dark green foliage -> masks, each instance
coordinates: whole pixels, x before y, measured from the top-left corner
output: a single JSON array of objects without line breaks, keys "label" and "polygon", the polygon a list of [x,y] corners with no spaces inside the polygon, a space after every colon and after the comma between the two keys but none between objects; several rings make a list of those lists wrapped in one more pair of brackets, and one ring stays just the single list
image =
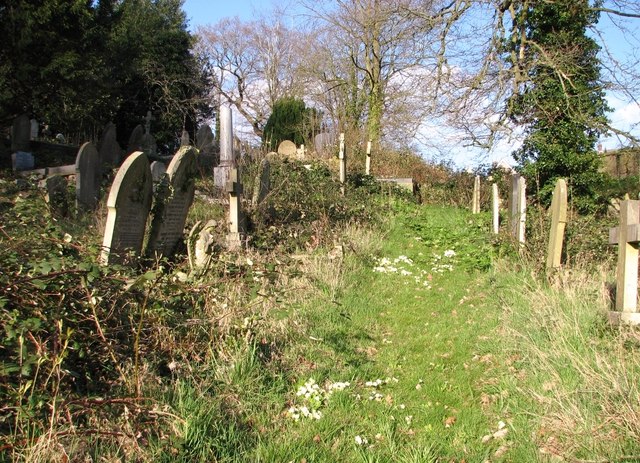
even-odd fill
[{"label": "dark green foliage", "polygon": [[96,2],[84,0],[9,0],[0,10],[0,33],[3,38],[0,44],[0,120],[9,125],[12,118],[25,111],[50,127],[51,133],[63,132],[69,139],[79,142],[98,136],[107,122],[116,122],[121,145],[126,145],[131,129],[140,123],[148,110],[152,111],[156,119],[153,129],[160,151],[173,152],[182,127],[193,130],[197,116],[211,112],[202,102],[206,87],[206,77],[198,58],[190,52],[194,39],[188,31],[181,0],[103,0]]},{"label": "dark green foliage", "polygon": [[[564,0],[552,2],[534,2],[527,8],[520,6],[516,18],[518,30],[525,30],[525,38],[515,32],[508,46],[511,56],[508,60],[516,70],[518,91],[508,102],[509,115],[513,122],[526,127],[526,138],[522,147],[513,153],[528,181],[529,188],[542,204],[548,204],[554,187],[554,180],[560,177],[567,178],[574,205],[582,211],[598,210],[601,197],[597,192],[603,178],[599,170],[601,161],[594,147],[600,135],[604,132],[606,105],[604,91],[600,81],[600,65],[597,55],[599,48],[593,39],[587,36],[587,28],[597,22],[598,14],[588,0]],[[514,61],[512,56],[524,56],[523,60]]]},{"label": "dark green foliage", "polygon": [[275,150],[282,141],[287,140],[294,142],[297,146],[311,143],[313,134],[318,132],[317,126],[319,118],[315,109],[306,107],[305,103],[300,99],[289,97],[278,100],[274,105],[273,110],[264,128],[263,142],[270,150]]}]

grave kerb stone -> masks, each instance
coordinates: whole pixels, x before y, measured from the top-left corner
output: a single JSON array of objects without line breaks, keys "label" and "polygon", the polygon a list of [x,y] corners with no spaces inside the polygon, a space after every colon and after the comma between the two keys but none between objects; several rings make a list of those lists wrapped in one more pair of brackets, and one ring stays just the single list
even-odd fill
[{"label": "grave kerb stone", "polygon": [[552,270],[561,266],[561,260],[564,238],[565,229],[567,221],[567,187],[565,179],[558,179],[554,190],[551,208],[551,226],[549,236],[549,240],[546,266],[547,270]]}]

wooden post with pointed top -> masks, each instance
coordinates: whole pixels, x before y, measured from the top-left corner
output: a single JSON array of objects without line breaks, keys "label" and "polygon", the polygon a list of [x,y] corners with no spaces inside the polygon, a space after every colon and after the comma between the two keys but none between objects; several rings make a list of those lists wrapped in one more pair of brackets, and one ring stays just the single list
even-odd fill
[{"label": "wooden post with pointed top", "polygon": [[561,267],[561,258],[563,246],[565,229],[567,220],[567,188],[565,179],[559,179],[556,183],[551,206],[551,214],[552,214],[546,266],[547,271]]},{"label": "wooden post with pointed top", "polygon": [[640,200],[623,200],[620,207],[620,226],[609,230],[609,244],[619,244],[616,283],[616,296],[615,311],[610,312],[609,318],[612,324],[626,323],[635,325],[640,324],[640,314],[637,310],[638,284],[638,260],[639,254],[638,247],[640,243]]},{"label": "wooden post with pointed top", "polygon": [[495,182],[492,185],[492,210],[493,218],[492,216],[493,234],[499,234],[499,206],[500,202],[499,195],[498,186]]},{"label": "wooden post with pointed top", "polygon": [[347,168],[346,167],[345,141],[344,133],[340,133],[339,154],[339,160],[341,191],[343,195],[345,191],[346,175]]},{"label": "wooden post with pointed top", "polygon": [[472,214],[478,214],[480,211],[480,176],[476,175],[474,179],[474,183],[472,199]]}]

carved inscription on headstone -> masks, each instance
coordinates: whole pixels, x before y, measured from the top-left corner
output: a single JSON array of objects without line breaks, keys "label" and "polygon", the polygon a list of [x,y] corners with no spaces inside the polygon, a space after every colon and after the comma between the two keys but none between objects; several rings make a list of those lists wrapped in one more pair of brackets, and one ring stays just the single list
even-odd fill
[{"label": "carved inscription on headstone", "polygon": [[152,198],[152,182],[149,161],[143,152],[137,151],[130,155],[121,166],[115,178],[107,201],[108,213],[101,257],[101,263],[108,264],[126,261],[127,253],[133,251],[136,255],[141,252],[144,236]]},{"label": "carved inscription on headstone", "polygon": [[186,218],[194,196],[195,186],[195,176],[197,171],[196,158],[196,149],[190,146],[180,147],[167,169],[167,175],[159,189],[154,210],[154,215],[151,225],[151,230],[146,252],[148,256],[159,255],[170,256],[178,243],[183,237]]}]

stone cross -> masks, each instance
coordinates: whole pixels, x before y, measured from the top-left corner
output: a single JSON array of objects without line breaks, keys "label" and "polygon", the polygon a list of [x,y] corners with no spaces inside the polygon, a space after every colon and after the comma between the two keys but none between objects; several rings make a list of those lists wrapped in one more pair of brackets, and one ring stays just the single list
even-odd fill
[{"label": "stone cross", "polygon": [[370,175],[371,167],[371,157],[372,139],[367,142],[366,154],[365,169],[365,173],[366,175]]},{"label": "stone cross", "polygon": [[556,183],[551,206],[551,213],[552,215],[546,266],[547,270],[561,267],[561,258],[563,246],[564,236],[567,219],[567,187],[565,179],[559,179]]},{"label": "stone cross", "polygon": [[143,152],[137,151],[130,155],[124,162],[118,171],[113,182],[107,201],[108,212],[100,261],[104,264],[121,263],[127,262],[127,253],[132,252],[138,256],[141,252],[148,217],[152,200],[152,182],[149,161]]},{"label": "stone cross", "polygon": [[240,181],[239,170],[236,168],[232,168],[230,172],[229,178],[226,184],[226,190],[229,195],[229,232],[227,236],[227,247],[231,250],[236,250],[240,248],[242,243],[241,217],[241,197],[243,192],[243,188]]},{"label": "stone cross", "polygon": [[217,188],[225,188],[228,178],[229,180],[230,172],[235,163],[235,159],[233,149],[233,127],[232,112],[230,106],[222,105],[219,110],[220,126],[219,143],[220,141],[220,159],[218,167],[214,168],[214,183]]},{"label": "stone cross", "polygon": [[177,246],[184,235],[184,228],[188,212],[193,200],[195,189],[195,176],[197,172],[196,151],[195,147],[187,146],[180,148],[173,158],[167,169],[166,174],[158,189],[155,202],[148,241],[145,254],[151,257],[163,256],[171,257]]},{"label": "stone cross", "polygon": [[472,214],[478,214],[480,211],[480,176],[476,175],[474,179],[474,183],[472,199]]},{"label": "stone cross", "polygon": [[340,183],[344,185],[346,181],[346,173],[347,171],[346,166],[345,143],[345,134],[341,132],[339,140],[339,151],[340,173]]},{"label": "stone cross", "polygon": [[90,141],[82,145],[78,152],[75,165],[76,183],[76,205],[79,210],[91,210],[95,208],[98,202],[100,189],[100,182],[102,173],[101,168],[100,156],[96,148]]},{"label": "stone cross", "polygon": [[618,244],[618,258],[616,284],[616,312],[610,312],[610,321],[615,324],[622,322],[629,324],[640,324],[640,314],[637,310],[638,284],[638,260],[639,254],[638,247],[640,243],[640,200],[623,200],[620,207],[620,226],[609,230],[609,244]]},{"label": "stone cross", "polygon": [[499,209],[500,203],[498,185],[494,182],[492,185],[492,225],[494,235],[499,233]]}]

